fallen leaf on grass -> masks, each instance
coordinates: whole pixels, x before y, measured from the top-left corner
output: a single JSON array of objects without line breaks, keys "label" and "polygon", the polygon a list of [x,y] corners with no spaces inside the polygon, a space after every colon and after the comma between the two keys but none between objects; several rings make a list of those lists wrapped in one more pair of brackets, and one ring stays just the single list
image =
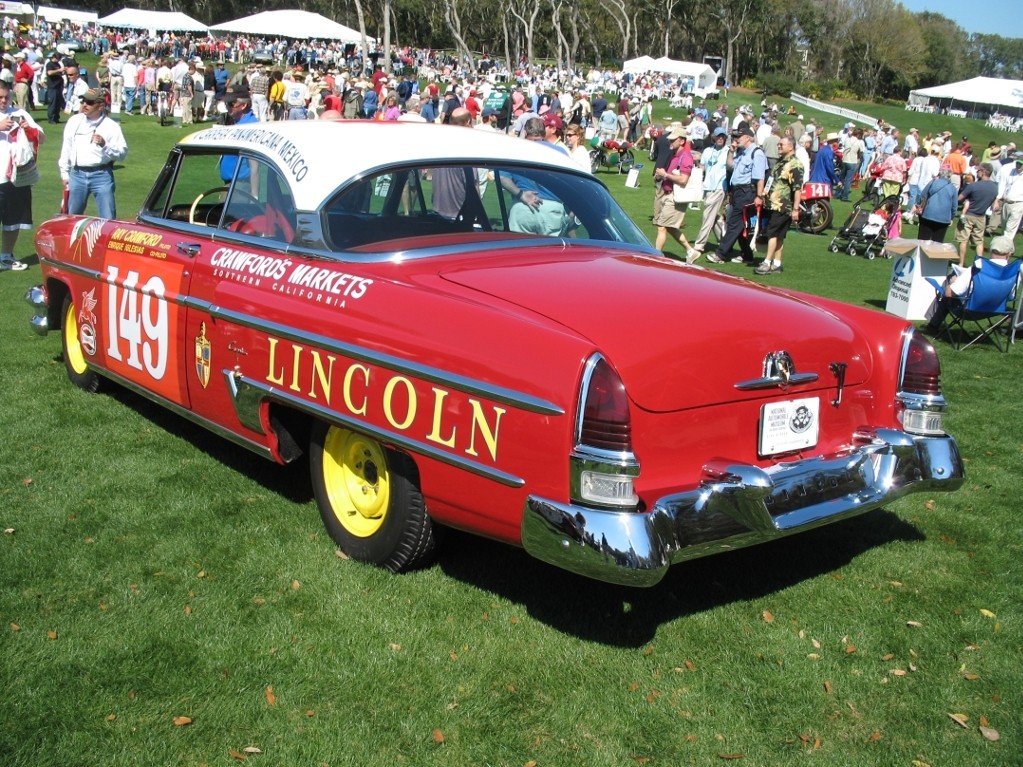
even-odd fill
[{"label": "fallen leaf on grass", "polygon": [[260,754],[263,752],[257,747],[253,746],[249,746],[245,748],[244,747],[243,752],[250,755],[256,754]]},{"label": "fallen leaf on grass", "polygon": [[822,645],[820,641],[816,639],[812,639],[811,641],[812,645],[815,649],[821,649]]},{"label": "fallen leaf on grass", "polygon": [[984,617],[989,618],[993,618],[997,617],[995,613],[989,610],[985,609],[980,609],[980,614]]},{"label": "fallen leaf on grass", "polygon": [[534,760],[530,760],[525,763],[524,763],[523,767],[537,767],[537,762]]},{"label": "fallen leaf on grass", "polygon": [[891,581],[889,581],[889,584],[896,588],[900,588],[904,585],[902,582],[895,580]]},{"label": "fallen leaf on grass", "polygon": [[744,755],[740,753],[718,753],[717,755],[719,759],[726,760],[738,760],[744,758]]},{"label": "fallen leaf on grass", "polygon": [[922,623],[921,623],[917,621],[907,621],[906,625],[909,627],[914,628],[922,628]]},{"label": "fallen leaf on grass", "polygon": [[393,642],[388,644],[388,648],[393,652],[397,652],[401,650],[401,645]]},{"label": "fallen leaf on grass", "polygon": [[893,676],[901,677],[906,676],[908,672],[903,669],[895,668],[897,669],[891,669],[890,672]]},{"label": "fallen leaf on grass", "polygon": [[963,673],[963,678],[968,681],[975,681],[980,678],[978,674],[969,672],[965,672],[967,673]]},{"label": "fallen leaf on grass", "polygon": [[984,726],[981,726],[979,729],[984,738],[990,741],[994,742],[1000,740],[1000,733],[996,730],[992,728]]},{"label": "fallen leaf on grass", "polygon": [[880,731],[874,730],[868,738],[868,742],[876,742],[882,740],[882,735]]},{"label": "fallen leaf on grass", "polygon": [[26,487],[31,486],[34,482],[34,481],[31,477],[27,477],[22,480],[22,485]]},{"label": "fallen leaf on grass", "polygon": [[107,714],[106,721],[111,722],[116,720],[117,716],[117,715],[112,713],[108,715]]},{"label": "fallen leaf on grass", "polygon": [[882,660],[886,662],[891,660],[895,658],[895,654],[893,653],[888,653],[882,657]]},{"label": "fallen leaf on grass", "polygon": [[191,724],[193,720],[189,717],[185,716],[178,716],[173,718],[173,724],[178,727],[187,726]]},{"label": "fallen leaf on grass", "polygon": [[639,764],[646,764],[651,761],[651,757],[641,756],[633,756],[632,759]]},{"label": "fallen leaf on grass", "polygon": [[767,623],[773,623],[775,618],[773,614],[767,610],[762,611],[762,619]]},{"label": "fallen leaf on grass", "polygon": [[229,749],[228,754],[235,759],[240,761],[245,760],[249,757],[245,754],[232,749]]},{"label": "fallen leaf on grass", "polygon": [[47,632],[47,637],[51,640],[56,640],[58,637],[58,632],[54,631],[55,630],[51,630]]},{"label": "fallen leaf on grass", "polygon": [[695,663],[688,659],[684,661],[684,665],[687,670],[691,671],[695,670]]},{"label": "fallen leaf on grass", "polygon": [[911,761],[912,767],[932,767],[928,763],[915,759]]},{"label": "fallen leaf on grass", "polygon": [[948,717],[959,726],[965,728],[969,727],[967,723],[969,718],[967,715],[959,713],[948,713]]},{"label": "fallen leaf on grass", "polygon": [[277,702],[275,694],[272,685],[268,685],[265,689],[264,693],[264,697],[267,703],[270,707],[276,706]]},{"label": "fallen leaf on grass", "polygon": [[651,645],[644,648],[643,653],[642,651],[643,656],[648,657],[654,653],[654,646]]},{"label": "fallen leaf on grass", "polygon": [[184,609],[184,612],[186,616],[187,617],[191,616],[192,610],[191,606],[186,605]]},{"label": "fallen leaf on grass", "polygon": [[824,685],[824,689],[827,695],[828,694],[832,694],[832,686],[830,682],[826,680],[825,679]]},{"label": "fallen leaf on grass", "polygon": [[435,728],[432,732],[432,739],[435,743],[439,744],[444,743],[445,740],[443,732],[438,728]]},{"label": "fallen leaf on grass", "polygon": [[4,534],[8,535],[12,535],[16,532],[14,528],[7,528],[5,529],[4,530]]},{"label": "fallen leaf on grass", "polygon": [[857,649],[855,645],[850,643],[846,645],[844,649],[847,654],[854,654]]},{"label": "fallen leaf on grass", "polygon": [[11,623],[10,625],[10,629],[11,631],[16,633],[21,631],[21,629],[20,625],[15,623]]},{"label": "fallen leaf on grass", "polygon": [[350,560],[348,556],[343,550],[337,549],[339,550],[335,550],[335,556],[340,559],[344,561]]},{"label": "fallen leaf on grass", "polygon": [[292,581],[291,588],[294,591],[298,591],[301,587],[300,581],[296,579]]}]

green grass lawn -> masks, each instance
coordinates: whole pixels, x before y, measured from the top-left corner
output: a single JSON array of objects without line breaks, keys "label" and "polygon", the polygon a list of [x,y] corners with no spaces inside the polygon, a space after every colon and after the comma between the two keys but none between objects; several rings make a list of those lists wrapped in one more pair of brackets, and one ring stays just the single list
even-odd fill
[{"label": "green grass lawn", "polygon": [[[41,339],[31,333],[22,294],[40,275],[26,234],[17,253],[33,264],[26,273],[0,273],[0,434],[0,765],[7,767],[252,764],[595,767],[626,765],[857,765],[1007,766],[1023,764],[1023,654],[1020,493],[1023,459],[1017,410],[1021,348],[1004,355],[987,346],[956,353],[939,342],[952,430],[967,461],[968,480],[958,494],[912,495],[889,509],[776,543],[676,566],[654,590],[631,590],[582,579],[542,564],[518,550],[455,532],[447,535],[435,566],[400,577],[339,558],[320,522],[302,466],[277,468],[119,388],[89,396],[66,381],[57,333]],[[827,236],[790,235],[783,274],[769,278],[775,284],[877,308],[885,301],[891,262],[827,253]],[[119,213],[133,216],[180,131],[136,116],[123,119],[130,154],[117,175]],[[60,131],[50,131],[34,206],[38,222],[58,211],[60,187],[55,168]],[[623,175],[599,174],[651,237],[652,183],[645,172],[639,189],[625,188]],[[858,106],[898,124],[927,130],[923,116]],[[977,122],[950,119],[979,147],[990,140]],[[699,334],[700,326],[663,329],[665,333]],[[693,213],[686,230],[695,237],[700,215]],[[839,224],[852,207],[836,203]],[[733,92],[732,105],[753,97]]]}]

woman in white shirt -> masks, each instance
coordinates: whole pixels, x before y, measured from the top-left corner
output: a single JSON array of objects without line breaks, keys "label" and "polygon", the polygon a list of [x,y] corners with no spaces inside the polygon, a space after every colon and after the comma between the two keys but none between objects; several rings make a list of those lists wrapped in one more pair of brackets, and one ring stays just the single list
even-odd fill
[{"label": "woman in white shirt", "polygon": [[588,172],[592,173],[592,165],[589,152],[585,145],[584,130],[580,125],[574,124],[569,124],[565,130],[565,140],[569,150],[569,156],[580,168]]}]

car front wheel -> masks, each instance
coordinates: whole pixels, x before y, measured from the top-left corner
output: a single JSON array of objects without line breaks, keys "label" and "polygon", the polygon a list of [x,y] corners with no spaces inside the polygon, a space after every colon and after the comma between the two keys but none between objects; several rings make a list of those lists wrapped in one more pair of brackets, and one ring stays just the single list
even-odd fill
[{"label": "car front wheel", "polygon": [[374,439],[339,426],[318,422],[312,432],[310,443],[310,465],[313,488],[323,521],[330,535],[345,553],[354,559],[378,565],[396,572],[410,569],[422,563],[434,549],[433,530],[419,486],[418,472],[414,462],[406,455],[387,448]]},{"label": "car front wheel", "polygon": [[64,300],[62,311],[62,328],[61,333],[63,352],[63,357],[68,377],[78,387],[89,392],[97,392],[101,379],[97,373],[89,367],[83,350],[82,335],[82,329],[79,325],[75,306],[69,294]]}]

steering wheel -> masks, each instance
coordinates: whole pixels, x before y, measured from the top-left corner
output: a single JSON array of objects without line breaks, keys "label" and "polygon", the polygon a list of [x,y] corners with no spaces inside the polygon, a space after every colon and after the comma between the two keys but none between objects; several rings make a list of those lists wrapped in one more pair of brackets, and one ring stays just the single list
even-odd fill
[{"label": "steering wheel", "polygon": [[[203,221],[196,221],[196,212],[201,201],[208,197],[219,194],[226,193],[229,191],[229,186],[223,185],[205,191],[196,197],[190,207],[188,220],[190,224],[205,226],[210,226],[209,220],[209,216],[215,206],[210,208]],[[251,202],[259,205],[260,203],[258,199],[250,193],[239,186],[235,186],[234,194],[239,194],[247,198]]]}]

